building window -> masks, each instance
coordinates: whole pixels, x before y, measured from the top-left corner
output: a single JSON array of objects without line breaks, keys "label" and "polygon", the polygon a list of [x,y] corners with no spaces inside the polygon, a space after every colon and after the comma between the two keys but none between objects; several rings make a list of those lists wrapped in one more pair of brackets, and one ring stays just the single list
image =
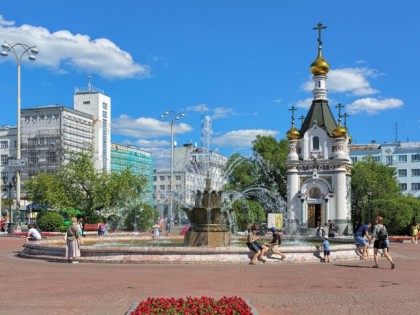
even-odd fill
[{"label": "building window", "polygon": [[407,162],[407,155],[399,155],[398,157],[398,161],[401,162]]},{"label": "building window", "polygon": [[8,141],[1,141],[0,144],[0,148],[8,148]]},{"label": "building window", "polygon": [[406,191],[407,189],[407,184],[405,183],[400,183],[400,187],[401,191]]},{"label": "building window", "polygon": [[392,165],[393,163],[393,156],[386,156],[386,165]]},{"label": "building window", "polygon": [[358,160],[358,158],[356,157],[351,157],[351,160],[353,164],[357,162]]},{"label": "building window", "polygon": [[176,180],[179,181],[181,180],[181,176],[180,175],[176,175]]},{"label": "building window", "polygon": [[313,150],[319,150],[319,137],[313,137],[312,146],[313,146]]},{"label": "building window", "polygon": [[420,154],[416,154],[411,156],[411,160],[412,162],[416,162],[420,161]]},{"label": "building window", "polygon": [[90,103],[90,101],[83,101],[84,106],[85,105],[89,105]]},{"label": "building window", "polygon": [[412,176],[420,176],[420,169],[412,169]]},{"label": "building window", "polygon": [[1,155],[1,165],[8,165],[8,155]]},{"label": "building window", "polygon": [[160,190],[164,190],[165,189],[165,185],[161,185],[159,186]]},{"label": "building window", "polygon": [[159,178],[162,182],[163,181],[165,180],[165,176],[159,176]]},{"label": "building window", "polygon": [[411,185],[411,189],[415,191],[416,191],[420,190],[420,183],[412,183]]},{"label": "building window", "polygon": [[157,176],[153,176],[153,181],[157,181]]},{"label": "building window", "polygon": [[402,169],[398,170],[398,176],[401,177],[406,177],[407,175],[407,170],[405,169]]},{"label": "building window", "polygon": [[380,156],[373,156],[373,159],[374,161],[379,163],[380,161]]}]

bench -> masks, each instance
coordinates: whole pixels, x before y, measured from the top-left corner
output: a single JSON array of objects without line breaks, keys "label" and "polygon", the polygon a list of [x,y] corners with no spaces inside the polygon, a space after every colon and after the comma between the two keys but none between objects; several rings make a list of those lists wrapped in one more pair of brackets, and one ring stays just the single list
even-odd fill
[{"label": "bench", "polygon": [[84,227],[84,231],[97,231],[98,229],[98,225],[96,224],[85,224]]}]

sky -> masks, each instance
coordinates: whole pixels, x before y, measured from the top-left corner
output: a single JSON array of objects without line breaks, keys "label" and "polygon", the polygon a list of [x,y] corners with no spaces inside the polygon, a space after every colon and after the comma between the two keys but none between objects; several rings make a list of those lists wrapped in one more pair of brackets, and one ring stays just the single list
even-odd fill
[{"label": "sky", "polygon": [[[157,160],[168,155],[170,144],[170,119],[159,119],[165,111],[186,115],[174,124],[174,138],[177,146],[189,143],[200,146],[202,116],[211,116],[212,133],[210,149],[227,155],[249,151],[256,135],[271,135],[280,141],[291,127],[291,105],[299,108],[295,113],[297,129],[301,124],[299,117],[306,116],[312,100],[313,79],[308,67],[317,58],[318,32],[312,29],[320,22],[327,27],[322,33],[323,56],[331,66],[327,81],[328,101],[337,121],[338,115],[337,103],[344,105],[342,112],[350,116],[345,119],[354,144],[364,144],[372,142],[420,141],[420,113],[419,75],[420,69],[420,24],[418,18],[420,2],[416,1],[363,0],[341,1],[216,0],[154,1],[131,0],[115,1],[28,1],[2,0],[0,7],[0,42],[23,43],[39,50],[36,61],[31,62],[24,56],[21,68],[21,108],[59,104],[72,108],[75,88],[86,88],[89,82],[112,99],[112,142],[135,146],[152,153]],[[0,58],[0,125],[16,126],[17,61],[11,54]]]}]

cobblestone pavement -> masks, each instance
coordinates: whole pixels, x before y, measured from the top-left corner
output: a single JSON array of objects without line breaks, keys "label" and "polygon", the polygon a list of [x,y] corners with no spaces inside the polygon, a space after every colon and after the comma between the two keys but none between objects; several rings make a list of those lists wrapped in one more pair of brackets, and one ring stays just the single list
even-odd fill
[{"label": "cobblestone pavement", "polygon": [[22,249],[23,239],[10,237],[0,237],[0,272],[2,280],[0,290],[0,314],[39,315],[58,314],[62,315],[71,314],[100,314],[123,315],[134,303],[150,297],[168,297],[207,296],[218,298],[225,296],[238,296],[250,301],[260,315],[285,314],[382,314],[419,314],[420,304],[420,245],[408,243],[391,243],[391,253],[397,267],[392,271],[386,258],[380,258],[380,269],[372,269],[373,261],[361,261],[301,264],[257,265],[169,265],[162,264],[144,265],[92,264],[71,264],[16,258],[16,253]]}]

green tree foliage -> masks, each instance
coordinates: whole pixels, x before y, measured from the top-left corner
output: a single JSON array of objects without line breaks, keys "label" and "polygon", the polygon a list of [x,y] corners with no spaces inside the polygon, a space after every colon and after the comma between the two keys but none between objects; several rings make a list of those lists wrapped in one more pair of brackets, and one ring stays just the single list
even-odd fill
[{"label": "green tree foliage", "polygon": [[241,191],[247,188],[256,184],[256,166],[251,159],[248,159],[236,153],[231,155],[228,161],[226,166],[227,174],[227,184],[225,185],[224,190],[232,190]]},{"label": "green tree foliage", "polygon": [[[351,185],[352,219],[354,229],[368,221],[370,207],[371,218],[372,224],[375,217],[375,212],[373,208],[375,204],[382,200],[381,204],[384,204],[388,201],[398,198],[403,197],[399,188],[399,184],[394,175],[394,169],[376,162],[372,157],[368,157],[354,164],[352,172]],[[371,192],[371,198],[368,197],[368,192]],[[393,207],[392,211],[396,211],[397,208]]]},{"label": "green tree foliage", "polygon": [[134,223],[137,222],[137,229],[140,231],[149,231],[158,217],[158,213],[157,209],[156,209],[151,206],[147,204],[139,204],[129,207],[128,212],[123,223],[126,230],[134,230]]},{"label": "green tree foliage", "polygon": [[55,232],[60,230],[60,226],[62,225],[63,221],[63,217],[58,213],[54,211],[44,211],[40,213],[39,213],[37,217],[37,224],[41,231],[50,232]]},{"label": "green tree foliage", "polygon": [[287,140],[283,139],[277,142],[276,139],[271,136],[257,136],[255,141],[253,143],[253,148],[254,152],[261,156],[265,163],[266,172],[260,181],[265,181],[267,186],[271,185],[269,181],[273,180],[274,181],[280,195],[286,200],[287,194],[287,190],[286,183],[287,173],[286,161],[289,149],[289,145]]},{"label": "green tree foliage", "polygon": [[238,227],[238,230],[246,230],[249,224],[265,222],[266,221],[266,217],[264,209],[258,202],[250,200],[238,200],[234,202],[232,207],[234,210]]},{"label": "green tree foliage", "polygon": [[25,183],[28,199],[40,204],[44,204],[53,209],[70,208],[75,208],[80,210],[85,214],[86,222],[91,223],[96,223],[98,218],[96,211],[101,210],[107,211],[113,209],[121,207],[135,199],[139,198],[143,188],[148,180],[145,177],[133,174],[129,169],[116,173],[99,172],[94,167],[92,152],[70,152],[68,155],[68,163],[61,168],[56,174],[42,173],[28,179]]}]

